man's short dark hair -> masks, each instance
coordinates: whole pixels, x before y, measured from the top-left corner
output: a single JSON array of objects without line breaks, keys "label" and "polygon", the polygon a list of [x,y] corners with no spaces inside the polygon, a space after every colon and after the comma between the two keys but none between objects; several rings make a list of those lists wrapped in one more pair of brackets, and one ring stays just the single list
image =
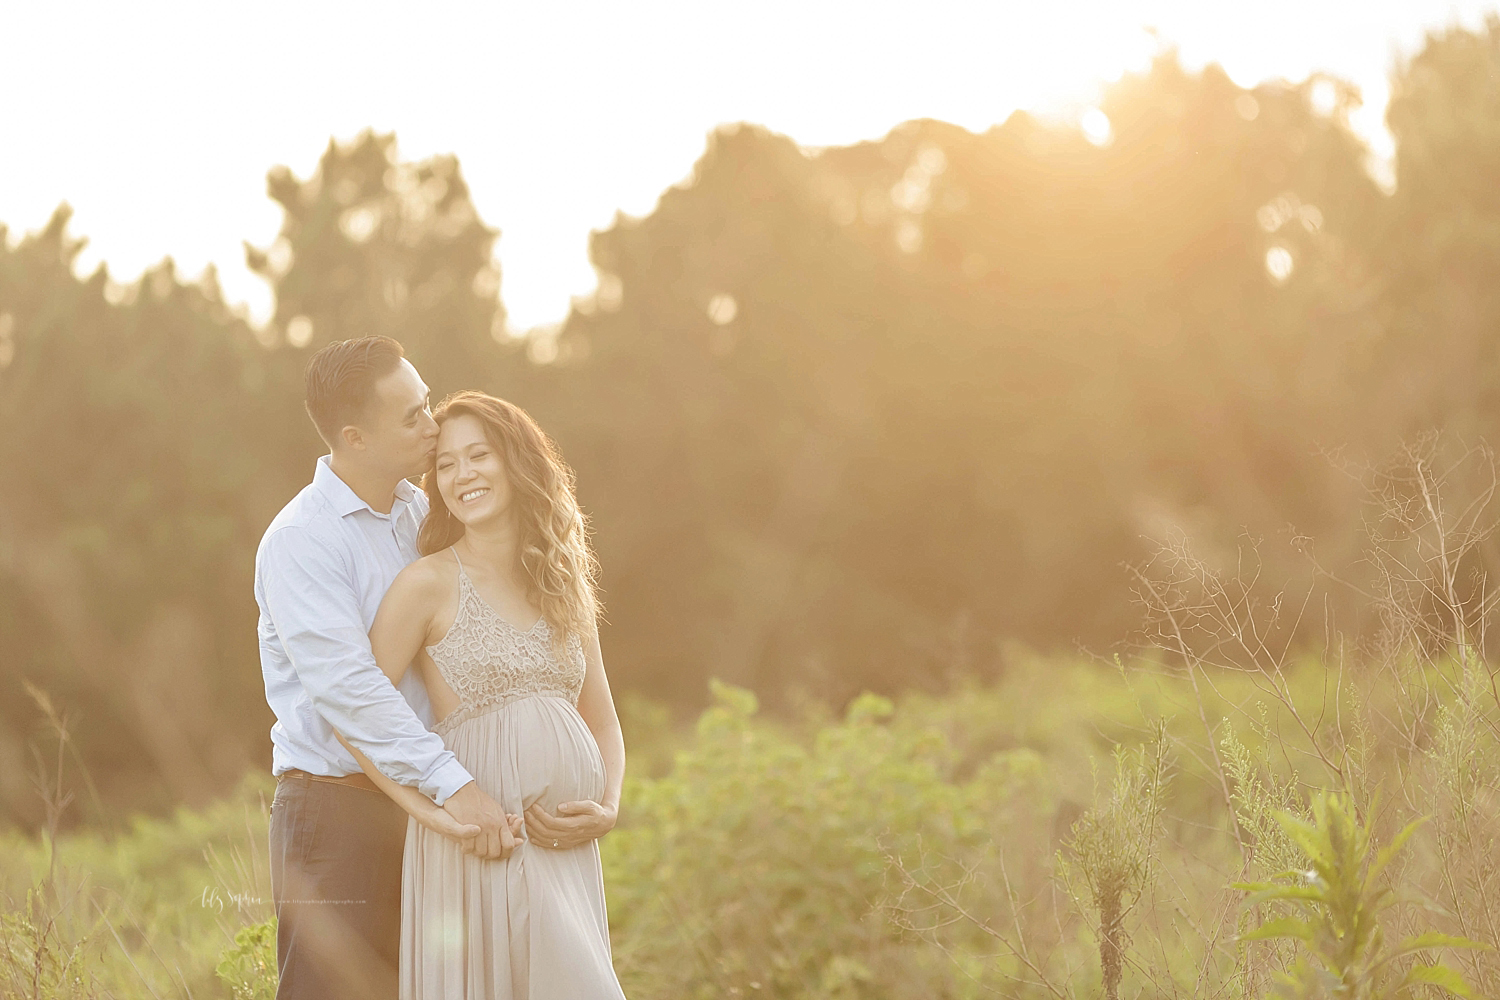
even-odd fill
[{"label": "man's short dark hair", "polygon": [[355,422],[362,416],[373,395],[375,383],[395,370],[405,355],[401,343],[387,337],[375,336],[330,343],[316,352],[307,365],[305,376],[305,403],[307,411],[325,444],[332,448],[343,427]]}]

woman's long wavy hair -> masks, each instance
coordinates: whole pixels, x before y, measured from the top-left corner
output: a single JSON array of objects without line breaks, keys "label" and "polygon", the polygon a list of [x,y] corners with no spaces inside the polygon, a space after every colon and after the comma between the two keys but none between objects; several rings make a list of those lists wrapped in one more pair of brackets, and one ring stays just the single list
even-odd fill
[{"label": "woman's long wavy hair", "polygon": [[[556,446],[528,413],[510,402],[476,391],[459,391],[445,398],[432,415],[439,425],[459,415],[472,415],[480,421],[488,441],[502,458],[511,491],[511,502],[519,537],[519,558],[527,582],[528,598],[540,608],[560,649],[572,633],[587,641],[594,629],[601,610],[597,592],[598,563],[588,540],[588,521],[577,504],[574,490],[575,478]],[[435,458],[421,482],[429,501],[429,513],[418,533],[418,549],[424,556],[447,548],[463,536],[466,528],[448,509],[438,490]]]}]

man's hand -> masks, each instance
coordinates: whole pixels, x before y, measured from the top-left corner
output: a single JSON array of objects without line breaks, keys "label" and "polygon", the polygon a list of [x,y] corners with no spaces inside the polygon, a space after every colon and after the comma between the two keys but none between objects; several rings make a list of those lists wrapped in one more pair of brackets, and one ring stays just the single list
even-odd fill
[{"label": "man's hand", "polygon": [[478,833],[459,838],[465,852],[488,860],[505,860],[512,854],[519,842],[517,835],[520,819],[508,816],[499,803],[481,791],[476,782],[471,781],[449,797],[442,808],[460,825],[478,827]]},{"label": "man's hand", "polygon": [[477,837],[481,831],[479,826],[472,824],[462,824],[444,809],[433,804],[429,801],[430,808],[421,810],[412,814],[419,824],[436,833],[448,838],[460,841]]},{"label": "man's hand", "polygon": [[[426,800],[428,807],[412,813],[419,824],[440,835],[458,841],[476,838],[481,831],[479,826],[472,824],[461,824],[443,808],[435,805],[430,800]],[[522,839],[522,816],[507,813],[506,818],[513,837],[518,841]]]},{"label": "man's hand", "polygon": [[575,847],[601,837],[612,829],[617,819],[618,810],[590,800],[559,803],[556,815],[548,812],[538,803],[534,803],[525,813],[527,828],[532,844],[546,848],[562,850]]}]

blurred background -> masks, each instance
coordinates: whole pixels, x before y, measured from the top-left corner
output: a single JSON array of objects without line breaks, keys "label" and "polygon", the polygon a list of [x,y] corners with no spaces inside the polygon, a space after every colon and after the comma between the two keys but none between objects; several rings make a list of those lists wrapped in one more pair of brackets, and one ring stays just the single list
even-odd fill
[{"label": "blurred background", "polygon": [[[69,715],[76,752],[97,787],[73,816],[203,802],[270,759],[251,584],[254,549],[270,517],[309,479],[321,446],[300,405],[305,360],[330,339],[396,336],[435,392],[483,388],[530,409],[574,464],[604,569],[606,662],[618,697],[659,701],[685,717],[706,704],[710,676],[755,690],[772,713],[812,698],[840,706],[860,692],[944,691],[960,677],[996,677],[1022,651],[1109,651],[1138,625],[1127,566],[1174,536],[1220,566],[1252,561],[1274,590],[1322,568],[1360,578],[1361,469],[1423,432],[1494,441],[1500,407],[1500,23],[1486,5],[1321,3],[1077,5],[1024,16],[999,5],[605,5],[522,11],[491,5],[259,5],[227,14],[203,5],[43,5],[0,12],[0,138],[0,518],[0,822],[32,827],[44,819],[31,776],[44,696]],[[1376,612],[1349,587],[1329,599],[1354,633]],[[1316,651],[1326,639],[1321,613],[1298,640]]]}]

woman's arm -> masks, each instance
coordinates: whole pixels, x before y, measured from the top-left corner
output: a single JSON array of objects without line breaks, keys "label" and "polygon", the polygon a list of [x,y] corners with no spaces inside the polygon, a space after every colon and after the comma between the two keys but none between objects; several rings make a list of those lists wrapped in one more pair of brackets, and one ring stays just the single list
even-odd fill
[{"label": "woman's arm", "polygon": [[532,843],[550,847],[556,841],[559,850],[573,847],[609,833],[617,821],[625,768],[625,747],[617,713],[604,669],[598,633],[595,629],[585,642],[586,675],[578,703],[578,709],[599,747],[606,773],[606,786],[600,802],[584,801],[559,803],[556,815],[549,814],[538,802],[526,811],[526,822]]},{"label": "woman's arm", "polygon": [[604,667],[598,632],[594,629],[585,644],[586,674],[578,704],[579,712],[591,731],[599,748],[606,770],[606,786],[601,803],[612,812],[617,812],[622,791],[626,755],[622,731]]},{"label": "woman's arm", "polygon": [[[370,632],[371,648],[377,664],[393,685],[401,682],[427,638],[433,616],[444,595],[442,581],[429,560],[409,565],[399,573],[383,599]],[[478,836],[482,829],[473,823],[460,823],[453,815],[415,787],[400,784],[381,773],[365,755],[353,747],[336,731],[337,738],[352,754],[362,769],[382,791],[420,823],[435,832],[460,840]],[[510,819],[512,837],[519,835],[520,818]]]},{"label": "woman's arm", "polygon": [[378,608],[370,633],[371,650],[378,666],[394,685],[398,685],[405,676],[426,641],[435,614],[444,596],[444,591],[430,560],[423,560],[406,567],[396,576]]}]

